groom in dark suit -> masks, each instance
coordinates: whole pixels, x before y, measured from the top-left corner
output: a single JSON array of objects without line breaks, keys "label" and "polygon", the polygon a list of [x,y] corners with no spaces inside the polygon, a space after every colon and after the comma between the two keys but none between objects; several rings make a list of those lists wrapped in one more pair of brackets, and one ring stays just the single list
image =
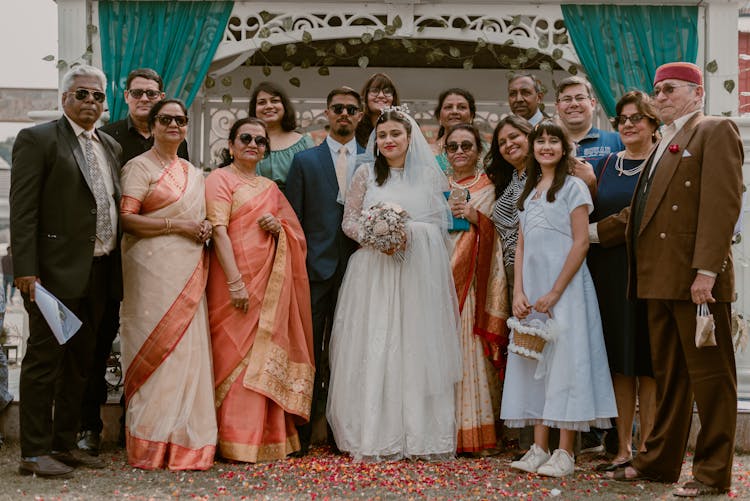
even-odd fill
[{"label": "groom in dark suit", "polygon": [[[325,414],[325,400],[320,392],[327,387],[328,369],[326,365],[328,345],[338,293],[350,255],[356,250],[357,244],[344,235],[341,227],[344,209],[343,203],[347,185],[355,166],[356,154],[364,152],[355,141],[355,129],[362,116],[360,95],[348,86],[331,90],[327,98],[327,107],[325,113],[329,123],[329,136],[318,146],[295,154],[288,176],[285,192],[301,223],[307,242],[307,265],[311,294],[315,363],[316,370],[311,412],[309,422],[299,428],[302,456],[309,448],[313,422]],[[333,438],[329,430],[329,442]]]},{"label": "groom in dark suit", "polygon": [[[98,328],[108,304],[121,298],[122,293],[118,238],[120,146],[109,136],[93,127],[103,112],[106,77],[98,68],[82,65],[71,70],[63,78],[62,107],[65,115],[58,120],[22,130],[18,135],[13,148],[10,196],[10,223],[16,286],[20,289],[29,318],[30,336],[20,375],[20,402],[21,474],[52,477],[69,475],[76,466],[102,468],[102,460],[85,454],[76,447],[82,396],[94,353]],[[40,283],[67,306],[82,322],[80,329],[66,344],[59,344],[42,315],[35,301]]]}]

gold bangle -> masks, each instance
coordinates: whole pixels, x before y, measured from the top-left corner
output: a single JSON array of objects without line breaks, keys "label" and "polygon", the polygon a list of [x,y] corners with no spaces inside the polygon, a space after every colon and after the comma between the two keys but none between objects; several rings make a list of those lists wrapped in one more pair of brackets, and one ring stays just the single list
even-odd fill
[{"label": "gold bangle", "polygon": [[164,233],[166,234],[170,234],[172,230],[172,227],[170,219],[166,218],[164,218],[165,224],[165,228]]},{"label": "gold bangle", "polygon": [[229,292],[237,292],[243,290],[245,287],[245,285],[243,281],[238,287],[234,288],[230,287],[228,288]]},{"label": "gold bangle", "polygon": [[231,285],[243,279],[241,273],[237,278],[231,281],[226,281],[227,285]]}]

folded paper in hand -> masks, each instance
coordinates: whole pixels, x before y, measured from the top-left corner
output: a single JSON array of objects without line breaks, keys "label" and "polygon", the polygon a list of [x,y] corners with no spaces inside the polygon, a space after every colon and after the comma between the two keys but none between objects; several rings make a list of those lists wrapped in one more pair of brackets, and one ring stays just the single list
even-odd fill
[{"label": "folded paper in hand", "polygon": [[35,283],[35,301],[37,305],[59,343],[64,344],[75,335],[80,328],[82,323],[74,313],[39,283]]}]

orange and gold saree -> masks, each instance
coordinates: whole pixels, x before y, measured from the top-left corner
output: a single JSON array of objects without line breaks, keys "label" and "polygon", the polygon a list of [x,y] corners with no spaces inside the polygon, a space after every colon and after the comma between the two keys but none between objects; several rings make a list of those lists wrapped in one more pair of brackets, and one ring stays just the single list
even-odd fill
[{"label": "orange and gold saree", "polygon": [[[173,470],[208,469],[213,465],[217,432],[213,398],[213,387],[207,311],[204,292],[207,275],[207,257],[203,245],[176,233],[146,238],[125,234],[122,243],[124,295],[120,313],[122,354],[125,371],[125,393],[127,401],[126,434],[128,462],[133,466],[146,469],[168,468]],[[204,181],[200,171],[182,159],[162,168],[141,154],[123,167],[121,213],[141,215],[158,218],[202,220],[205,216]]]},{"label": "orange and gold saree", "polygon": [[451,232],[453,247],[451,264],[458,297],[461,317],[461,343],[464,377],[458,386],[456,398],[458,431],[457,452],[478,452],[496,447],[497,441],[495,426],[496,418],[499,414],[500,390],[504,374],[508,336],[506,321],[510,314],[501,245],[490,217],[495,200],[494,184],[483,173],[476,184],[468,186],[472,178],[458,180],[462,184],[466,184],[470,192],[469,204],[478,211],[479,225],[471,225],[468,231]]},{"label": "orange and gold saree", "polygon": [[[214,226],[226,225],[236,262],[249,295],[248,313],[233,307],[228,290],[227,279],[216,254],[212,253],[207,293],[213,352],[219,431],[219,451],[227,459],[249,462],[280,459],[301,448],[295,425],[309,420],[314,374],[310,296],[305,262],[306,244],[302,229],[293,210],[273,181],[260,177],[249,180],[242,179],[227,168],[212,171],[206,181],[207,216]],[[274,214],[282,223],[282,230],[277,237],[261,229],[257,220],[266,213]]]}]

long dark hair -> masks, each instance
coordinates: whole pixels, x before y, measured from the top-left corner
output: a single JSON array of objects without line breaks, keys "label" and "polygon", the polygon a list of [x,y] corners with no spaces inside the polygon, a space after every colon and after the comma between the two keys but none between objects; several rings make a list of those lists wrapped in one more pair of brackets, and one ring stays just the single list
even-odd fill
[{"label": "long dark hair", "polygon": [[[469,106],[472,122],[476,113],[476,105],[474,97],[469,91],[461,88],[451,88],[442,92],[439,96],[437,105],[434,111],[434,118],[439,121],[440,113],[445,99],[450,95],[458,95],[464,97],[467,101]],[[439,140],[445,133],[445,129],[441,124],[437,136]]]},{"label": "long dark hair", "polygon": [[293,105],[284,90],[273,83],[265,81],[258,84],[253,91],[251,96],[248,113],[250,117],[257,117],[256,112],[258,93],[263,92],[275,97],[279,97],[284,108],[284,114],[281,121],[281,127],[285,132],[296,130],[297,126],[295,111]]},{"label": "long dark hair", "polygon": [[537,124],[533,129],[528,138],[529,146],[529,154],[527,157],[526,173],[527,177],[525,186],[519,198],[517,206],[519,211],[523,211],[524,202],[536,185],[541,177],[541,167],[533,154],[534,142],[545,133],[551,136],[559,138],[562,144],[563,154],[555,169],[554,177],[551,185],[547,192],[546,198],[549,203],[554,202],[556,193],[562,188],[566,179],[569,174],[573,161],[572,150],[572,144],[564,130],[555,122],[547,119]]},{"label": "long dark hair", "polygon": [[363,101],[364,114],[356,128],[355,133],[356,140],[362,147],[366,147],[371,133],[373,129],[373,117],[376,112],[369,111],[368,100],[368,93],[370,88],[378,88],[389,87],[393,89],[393,99],[392,106],[396,106],[400,105],[399,95],[395,85],[389,76],[384,73],[375,73],[369,77],[363,86],[360,95]]},{"label": "long dark hair", "polygon": [[510,183],[515,167],[502,157],[498,136],[500,131],[504,126],[508,125],[516,129],[528,137],[532,130],[532,126],[526,119],[512,114],[505,117],[499,121],[493,132],[492,140],[490,148],[484,159],[484,168],[488,178],[494,183],[496,199],[500,197]]},{"label": "long dark hair", "polygon": [[[382,186],[388,178],[390,174],[389,164],[384,156],[380,154],[377,145],[377,141],[375,141],[374,148],[374,153],[375,157],[374,168],[376,176],[376,182],[378,186]],[[410,122],[403,113],[395,110],[387,111],[380,115],[375,126],[376,131],[381,124],[390,121],[394,121],[402,124],[404,127],[408,136],[411,136],[412,131],[412,127]]]},{"label": "long dark hair", "polygon": [[[267,127],[264,121],[255,117],[247,117],[236,121],[235,121],[230,130],[228,138],[228,142],[234,142],[237,137],[239,128],[247,124],[253,124],[261,126],[265,132],[266,138],[268,141],[268,136]],[[230,165],[234,160],[228,148],[223,148],[220,153],[221,157],[221,162],[218,167],[224,167]],[[263,156],[265,157],[269,155],[270,147],[270,139]]]}]

